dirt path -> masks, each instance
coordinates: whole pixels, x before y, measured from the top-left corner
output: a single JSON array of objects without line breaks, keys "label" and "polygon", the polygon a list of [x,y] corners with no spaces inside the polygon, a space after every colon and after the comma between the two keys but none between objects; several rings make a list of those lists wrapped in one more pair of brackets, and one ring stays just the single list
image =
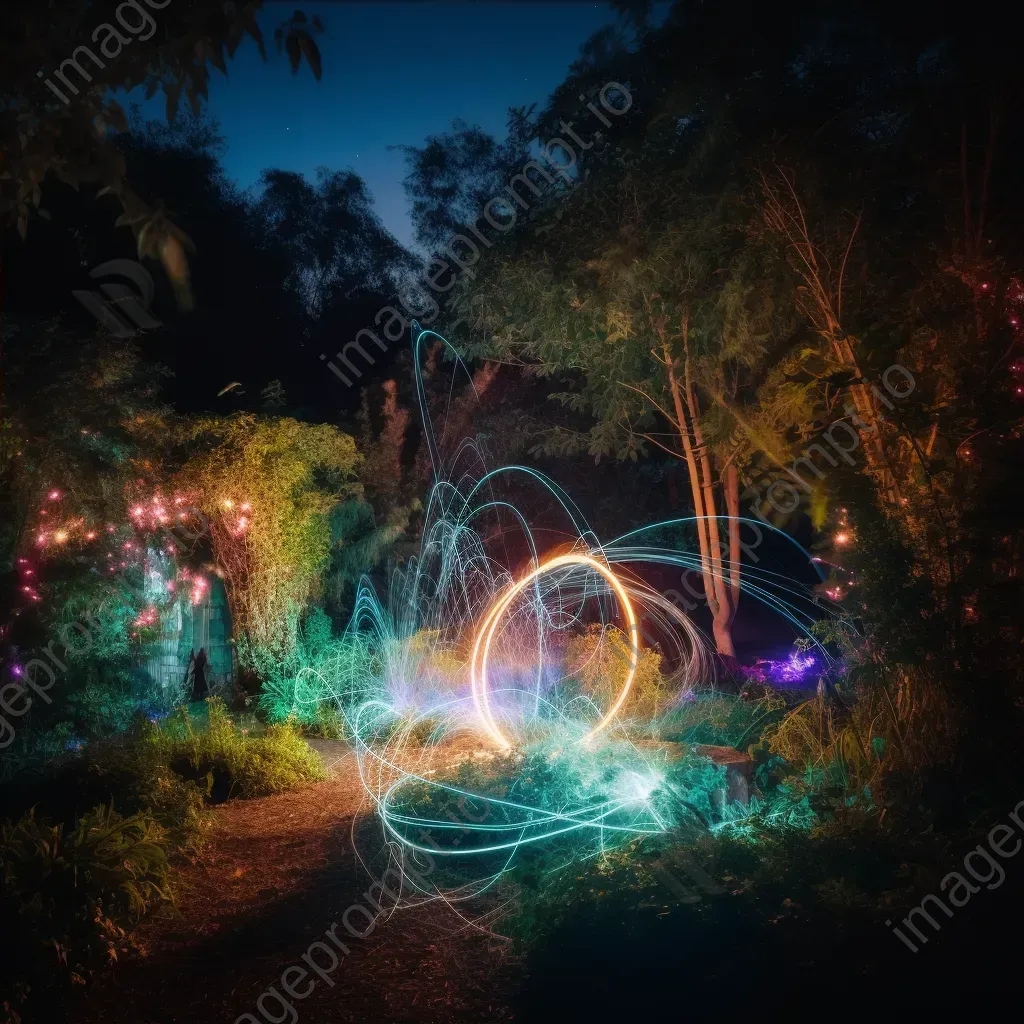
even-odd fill
[{"label": "dirt path", "polygon": [[[333,925],[351,951],[303,1000],[290,1000],[300,1020],[315,1024],[339,1022],[503,1022],[513,1019],[505,999],[519,976],[519,967],[504,947],[474,932],[456,931],[457,921],[444,907],[403,912],[379,921],[365,939],[348,937],[342,925],[342,914],[355,903],[365,904],[369,878],[356,860],[352,844],[353,821],[364,821],[360,813],[363,794],[352,758],[340,744],[318,743],[334,775],[330,781],[285,794],[249,801],[232,801],[216,809],[216,825],[199,861],[178,871],[186,890],[175,914],[148,921],[138,932],[142,955],[116,967],[72,1009],[67,1019],[75,1024],[116,1021],[156,1024],[233,1022],[248,1012],[258,1019],[282,1022],[295,1019],[272,995],[265,1000],[261,1017],[256,1002],[271,984],[282,993],[281,974],[292,965],[302,966],[301,955]],[[293,974],[289,980],[295,991],[304,991],[310,981]],[[357,930],[366,926],[358,912],[351,918]]]}]

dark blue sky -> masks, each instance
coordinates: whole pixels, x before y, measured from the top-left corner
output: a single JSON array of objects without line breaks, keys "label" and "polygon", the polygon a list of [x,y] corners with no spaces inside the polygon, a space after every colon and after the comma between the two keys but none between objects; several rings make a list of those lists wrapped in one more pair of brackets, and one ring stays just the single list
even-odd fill
[{"label": "dark blue sky", "polygon": [[[367,181],[384,224],[405,244],[413,241],[407,203],[401,184],[405,172],[403,155],[387,146],[422,143],[426,135],[443,131],[458,117],[504,137],[507,107],[536,101],[541,105],[560,81],[588,35],[617,19],[607,3],[396,2],[358,3],[317,3],[295,0],[286,4],[268,3],[260,21],[271,59],[264,65],[252,40],[247,40],[228,65],[228,79],[213,71],[208,111],[220,124],[228,145],[224,160],[227,173],[244,187],[254,184],[263,168],[276,167],[311,175],[319,164],[333,169],[352,168]],[[298,6],[310,17],[318,13],[328,31],[317,39],[323,59],[323,79],[317,84],[305,62],[296,76],[272,45],[273,29]],[[162,116],[162,95],[145,106],[153,116]]]}]

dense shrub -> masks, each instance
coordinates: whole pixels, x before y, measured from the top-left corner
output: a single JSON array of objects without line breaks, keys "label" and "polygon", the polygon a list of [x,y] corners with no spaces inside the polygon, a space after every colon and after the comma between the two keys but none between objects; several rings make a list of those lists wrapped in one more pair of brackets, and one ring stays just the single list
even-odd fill
[{"label": "dense shrub", "polygon": [[31,992],[55,993],[74,984],[84,984],[96,970],[115,960],[128,946],[126,929],[151,907],[170,898],[168,875],[168,835],[152,815],[144,812],[124,817],[109,807],[99,806],[82,816],[72,830],[31,812],[12,825],[5,825],[0,832],[0,906],[5,924],[1,945],[7,989],[3,1004],[11,1019],[17,1020],[17,1008]]},{"label": "dense shrub", "polygon": [[315,718],[310,722],[302,723],[302,733],[306,736],[323,739],[344,739],[348,734],[347,727],[344,719],[334,703],[322,703],[318,708]]},{"label": "dense shrub", "polygon": [[[595,624],[582,634],[571,638],[566,645],[566,654],[569,671],[581,691],[600,708],[607,708],[616,700],[623,687],[632,658],[632,649],[627,635],[614,626]],[[624,718],[633,718],[643,724],[655,718],[670,704],[673,695],[662,672],[662,655],[648,648],[641,648],[629,693],[619,715]]]},{"label": "dense shrub", "polygon": [[208,719],[204,727],[196,723],[186,708],[179,709],[164,723],[148,732],[143,740],[158,759],[184,778],[206,782],[208,791],[215,800],[236,797],[248,798],[279,792],[308,782],[321,781],[328,776],[321,756],[303,740],[294,726],[288,723],[271,725],[259,736],[235,728],[222,703],[217,698],[207,701]]},{"label": "dense shrub", "polygon": [[768,690],[756,700],[748,700],[734,695],[715,692],[687,694],[662,716],[656,724],[660,739],[697,744],[734,746],[744,750],[757,743],[763,730],[785,712],[786,702],[772,691]]}]

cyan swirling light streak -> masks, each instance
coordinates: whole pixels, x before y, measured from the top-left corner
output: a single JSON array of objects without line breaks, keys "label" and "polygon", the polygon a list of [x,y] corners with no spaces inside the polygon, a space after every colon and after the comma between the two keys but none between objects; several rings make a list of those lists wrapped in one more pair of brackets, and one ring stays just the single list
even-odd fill
[{"label": "cyan swirling light streak", "polygon": [[[383,602],[366,578],[359,583],[352,617],[342,640],[299,674],[307,699],[335,701],[350,729],[363,781],[389,842],[454,858],[497,856],[495,870],[470,889],[488,886],[523,846],[573,837],[582,853],[601,851],[633,837],[665,832],[694,811],[695,803],[671,767],[665,746],[649,742],[655,724],[626,714],[643,639],[658,646],[675,700],[712,681],[715,670],[706,640],[683,610],[637,575],[645,563],[701,572],[700,554],[638,543],[691,521],[684,518],[653,524],[603,544],[589,528],[580,510],[555,482],[527,466],[486,469],[479,447],[467,439],[446,462],[430,421],[419,352],[427,339],[447,342],[432,331],[417,332],[416,382],[435,479],[427,500],[419,555],[393,574]],[[580,667],[565,664],[565,641],[595,623],[601,628],[595,659],[618,651],[607,639],[614,630],[625,639],[621,682],[604,706],[578,686]],[[743,593],[769,606],[804,634],[816,617],[804,590],[771,573],[744,566]],[[542,552],[524,512],[501,496],[514,488],[541,495],[562,522],[565,540],[556,552]]]}]

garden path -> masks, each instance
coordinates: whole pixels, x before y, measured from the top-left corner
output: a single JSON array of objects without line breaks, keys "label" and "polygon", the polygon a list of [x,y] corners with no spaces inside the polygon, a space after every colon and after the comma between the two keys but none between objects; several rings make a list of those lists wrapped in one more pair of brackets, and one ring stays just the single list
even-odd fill
[{"label": "garden path", "polygon": [[[353,829],[376,828],[363,803],[363,791],[351,752],[339,742],[314,741],[331,769],[331,780],[272,797],[231,801],[215,808],[215,826],[199,859],[176,870],[183,889],[176,912],[147,921],[139,930],[140,955],[114,968],[69,1010],[68,1021],[74,1024],[116,1020],[152,1024],[201,1024],[236,1021],[244,1014],[283,1022],[294,1019],[272,996],[265,1001],[266,1016],[260,1017],[255,1002],[272,984],[281,992],[281,975],[337,922],[342,938],[341,918],[347,907],[363,902],[369,879],[353,853]],[[347,939],[351,951],[326,980],[319,980],[306,999],[292,1001],[299,1018],[312,1024],[343,1022],[504,1022],[513,1019],[506,1001],[522,971],[506,949],[473,932],[457,931],[454,915],[440,907],[403,912],[381,920],[365,939]],[[365,927],[362,917],[354,916],[355,928]]]}]

